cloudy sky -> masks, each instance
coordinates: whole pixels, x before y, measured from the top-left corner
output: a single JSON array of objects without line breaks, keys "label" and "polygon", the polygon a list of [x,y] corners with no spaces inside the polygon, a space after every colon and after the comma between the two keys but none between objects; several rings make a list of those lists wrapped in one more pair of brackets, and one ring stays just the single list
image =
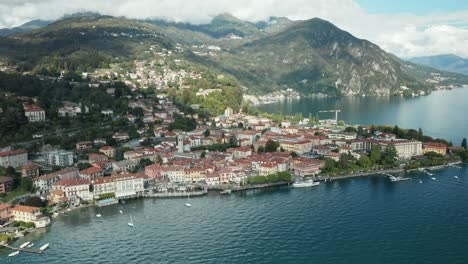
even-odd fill
[{"label": "cloudy sky", "polygon": [[65,14],[87,11],[99,12],[103,14],[133,18],[162,18],[193,23],[208,23],[214,15],[226,12],[245,20],[254,21],[264,20],[270,16],[283,16],[293,19],[304,19],[319,17],[330,21],[360,38],[364,38],[376,43],[386,50],[391,52],[401,57],[409,57],[453,53],[468,59],[468,0],[309,0],[150,0],[0,0],[0,28],[16,26],[33,19],[51,20],[59,18]]}]

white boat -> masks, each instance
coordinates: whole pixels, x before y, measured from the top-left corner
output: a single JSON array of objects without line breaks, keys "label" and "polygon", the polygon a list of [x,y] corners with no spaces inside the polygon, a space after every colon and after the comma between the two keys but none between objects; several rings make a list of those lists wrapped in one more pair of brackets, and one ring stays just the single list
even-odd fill
[{"label": "white boat", "polygon": [[431,177],[432,180],[436,181],[437,179],[435,177]]},{"label": "white boat", "polygon": [[398,176],[399,177],[392,176],[388,177],[390,178],[390,181],[395,182],[410,180],[410,178],[405,178]]},{"label": "white boat", "polygon": [[133,220],[131,214],[130,217],[130,222],[128,223],[128,227],[129,226],[133,228],[134,226]]},{"label": "white boat", "polygon": [[7,256],[12,257],[17,256],[20,252],[21,251],[16,251],[11,253]]},{"label": "white boat", "polygon": [[190,207],[191,207],[191,204],[188,202],[190,202],[190,198],[188,193],[188,201],[185,205],[185,206]]},{"label": "white boat", "polygon": [[100,218],[102,215],[98,213],[97,215],[96,213],[96,217]]},{"label": "white boat", "polygon": [[34,243],[31,243],[26,247],[30,248],[34,246]]},{"label": "white boat", "polygon": [[305,181],[297,180],[292,184],[292,187],[296,188],[300,188],[309,187],[317,186],[321,183],[319,182],[314,182],[313,179],[308,179],[310,180],[303,180]]},{"label": "white boat", "polygon": [[458,176],[454,176],[455,179],[459,179],[459,177]]},{"label": "white boat", "polygon": [[232,191],[230,189],[227,189],[222,191],[221,190],[220,194],[231,194]]},{"label": "white boat", "polygon": [[18,247],[21,249],[25,248],[26,247],[30,244],[30,242],[26,242],[22,244]]},{"label": "white boat", "polygon": [[42,251],[46,250],[49,246],[49,243],[46,244],[42,246],[41,246],[39,250]]},{"label": "white boat", "polygon": [[118,211],[120,212],[118,213],[123,214],[123,211],[121,210]]}]

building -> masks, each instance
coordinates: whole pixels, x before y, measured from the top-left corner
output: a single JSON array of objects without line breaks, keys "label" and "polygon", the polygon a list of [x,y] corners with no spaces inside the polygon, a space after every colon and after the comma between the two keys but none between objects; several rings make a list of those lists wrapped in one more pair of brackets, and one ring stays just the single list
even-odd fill
[{"label": "building", "polygon": [[414,156],[417,156],[422,155],[422,142],[415,140],[408,140],[400,139],[402,140],[382,141],[378,141],[379,146],[381,144],[383,151],[386,147],[391,146],[395,147],[399,159],[409,159]]},{"label": "building", "polygon": [[20,221],[30,223],[34,223],[37,229],[38,228],[42,228],[48,226],[50,223],[50,218],[45,216],[41,213],[40,208],[36,207],[18,205],[11,209],[11,214],[13,218],[14,221]]},{"label": "building", "polygon": [[13,187],[13,179],[9,177],[0,176],[0,194],[4,194],[9,192],[12,191]]},{"label": "building", "polygon": [[46,117],[45,116],[45,110],[42,108],[36,105],[23,104],[25,115],[28,118],[29,122],[38,122],[45,121]]},{"label": "building", "polygon": [[292,141],[288,141],[284,140],[285,141],[280,141],[280,147],[284,149],[285,151],[290,152],[294,152],[298,154],[301,154],[306,153],[311,151],[312,147],[312,142],[309,140]]},{"label": "building", "polygon": [[33,163],[27,163],[23,165],[21,170],[22,172],[22,177],[29,177],[34,178],[39,176],[40,174],[39,166]]},{"label": "building", "polygon": [[26,150],[22,149],[19,149],[15,150],[11,150],[3,152],[0,152],[0,166],[5,167],[10,167],[8,166],[14,167],[18,167],[28,162],[28,154]]},{"label": "building", "polygon": [[63,191],[66,197],[73,203],[78,203],[80,199],[85,201],[92,200],[93,197],[90,191],[90,179],[64,179],[60,180],[53,184],[52,191],[59,190]]},{"label": "building", "polygon": [[114,193],[117,199],[129,197],[141,196],[144,192],[144,176],[140,175],[132,174],[128,174],[122,175],[101,178],[96,180],[93,185],[94,189],[94,197],[104,194],[109,193]]},{"label": "building", "polygon": [[57,189],[49,193],[47,197],[48,197],[49,206],[50,205],[55,205],[67,202],[70,200],[65,196],[65,192],[61,190]]},{"label": "building", "polygon": [[162,174],[162,166],[158,164],[151,164],[153,165],[146,166],[145,169],[145,175],[149,177],[150,178],[156,179],[160,179]]},{"label": "building", "polygon": [[108,161],[108,156],[100,154],[95,154],[93,153],[88,155],[88,162],[90,163],[94,163],[104,161]]},{"label": "building", "polygon": [[310,176],[319,174],[321,170],[320,170],[324,165],[325,162],[321,160],[304,158],[300,157],[298,157],[294,159],[293,165],[294,169],[294,173],[296,176],[300,176],[302,177],[306,176]]},{"label": "building", "polygon": [[357,134],[355,133],[341,132],[337,133],[331,132],[333,133],[328,133],[328,135],[327,135],[329,139],[342,140],[353,140],[357,138]]},{"label": "building", "polygon": [[79,176],[79,169],[75,167],[71,167],[69,168],[65,168],[61,170],[45,175],[33,179],[33,186],[42,194],[50,192],[52,189],[52,185],[56,182],[62,179],[71,179],[78,178]]},{"label": "building", "polygon": [[117,141],[125,141],[129,139],[129,137],[128,133],[123,132],[120,132],[116,133],[111,137]]},{"label": "building", "polygon": [[138,165],[138,162],[133,160],[122,160],[124,161],[114,162],[112,163],[112,167],[113,171],[117,171],[126,172],[134,170]]},{"label": "building", "polygon": [[105,155],[110,158],[114,158],[115,156],[115,148],[110,146],[104,146],[100,148],[99,151]]},{"label": "building", "polygon": [[225,117],[229,117],[233,115],[234,113],[233,109],[229,107],[227,107],[224,112]]},{"label": "building", "polygon": [[267,163],[260,164],[258,167],[258,174],[262,176],[265,176],[275,174],[278,172],[278,168],[277,164],[271,162],[267,162]]},{"label": "building", "polygon": [[93,145],[93,142],[91,141],[82,141],[84,142],[80,142],[76,143],[76,149],[79,150],[84,150],[91,149]]},{"label": "building", "polygon": [[93,166],[91,167],[80,171],[80,178],[90,180],[95,180],[95,179],[103,177],[103,170],[100,168]]},{"label": "building", "polygon": [[11,205],[2,203],[0,203],[0,220],[6,220],[10,218],[11,214]]},{"label": "building", "polygon": [[441,155],[445,156],[447,153],[447,145],[441,143],[429,142],[428,142],[423,144],[423,154],[429,153],[430,152],[434,152]]},{"label": "building", "polygon": [[46,163],[50,165],[56,166],[65,167],[73,165],[73,152],[62,150],[59,150],[55,151],[48,152],[46,158]]}]

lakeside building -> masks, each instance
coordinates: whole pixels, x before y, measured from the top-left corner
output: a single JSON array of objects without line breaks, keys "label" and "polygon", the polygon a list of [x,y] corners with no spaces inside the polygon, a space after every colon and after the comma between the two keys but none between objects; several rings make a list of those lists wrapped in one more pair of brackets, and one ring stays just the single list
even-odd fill
[{"label": "lakeside building", "polygon": [[8,204],[2,203],[0,203],[0,219],[1,221],[5,221],[8,220],[11,216],[11,210],[12,206]]},{"label": "lakeside building", "polygon": [[304,176],[314,176],[320,173],[321,172],[321,168],[325,165],[325,161],[321,160],[306,158],[300,157],[296,157],[293,161],[291,165],[291,169],[294,171],[294,175],[303,177]]},{"label": "lakeside building", "polygon": [[99,195],[110,193],[114,193],[116,199],[128,197],[133,197],[143,195],[144,191],[144,175],[132,174],[126,174],[122,175],[101,178],[94,181],[93,184],[94,191],[93,192],[95,198],[99,197]]},{"label": "lakeside building", "polygon": [[5,167],[10,167],[8,166],[14,167],[18,167],[28,162],[28,153],[26,150],[22,149],[19,149],[15,150],[10,150],[2,152],[0,152],[0,166]]},{"label": "lakeside building", "polygon": [[73,156],[74,156],[73,152],[62,150],[55,150],[57,151],[52,151],[46,154],[46,162],[47,164],[56,166],[65,167],[73,165],[74,161],[73,160]]},{"label": "lakeside building", "polygon": [[40,208],[36,207],[19,205],[11,209],[11,214],[13,218],[14,221],[20,221],[28,223],[34,223],[36,228],[42,228],[48,226],[50,223],[50,218],[42,214]]},{"label": "lakeside building", "polygon": [[414,156],[418,156],[422,155],[422,142],[415,140],[409,140],[401,139],[401,140],[379,141],[377,141],[377,144],[381,145],[383,150],[387,147],[390,146],[394,146],[397,152],[399,160],[400,159],[409,159]]},{"label": "lakeside building", "polygon": [[90,180],[86,179],[62,179],[53,184],[52,191],[59,190],[63,191],[65,196],[68,200],[74,204],[78,204],[80,199],[83,200],[88,201],[93,199],[92,193],[90,191]]},{"label": "lakeside building", "polygon": [[52,189],[52,185],[56,182],[62,179],[71,179],[78,178],[79,176],[79,169],[75,167],[68,167],[70,168],[65,168],[56,172],[41,176],[34,179],[33,180],[33,185],[37,190],[40,194],[45,194],[49,193]]},{"label": "lakeside building", "polygon": [[115,148],[110,146],[104,146],[100,148],[99,151],[105,155],[110,158],[114,158],[115,156]]},{"label": "lakeside building", "polygon": [[12,191],[13,187],[13,179],[9,177],[1,176],[0,177],[0,194],[5,194],[11,191]]},{"label": "lakeside building", "polygon": [[103,170],[100,168],[96,166],[90,166],[92,167],[80,171],[80,178],[90,180],[94,180],[103,177]]},{"label": "lakeside building", "polygon": [[427,142],[423,144],[423,154],[426,154],[430,152],[434,152],[441,155],[445,156],[447,153],[447,149],[448,151],[447,145],[440,143],[431,142]]},{"label": "lakeside building", "polygon": [[24,104],[23,106],[26,118],[27,117],[30,123],[31,122],[38,122],[45,121],[46,118],[44,109],[36,105],[34,105]]}]

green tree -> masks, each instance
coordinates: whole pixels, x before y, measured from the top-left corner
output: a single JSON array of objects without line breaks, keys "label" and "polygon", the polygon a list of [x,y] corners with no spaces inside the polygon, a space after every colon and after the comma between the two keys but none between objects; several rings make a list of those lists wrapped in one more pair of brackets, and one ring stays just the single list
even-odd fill
[{"label": "green tree", "polygon": [[466,150],[467,150],[468,146],[467,143],[467,139],[465,138],[463,138],[461,145],[462,148]]},{"label": "green tree", "polygon": [[370,157],[371,161],[376,164],[380,162],[381,160],[382,150],[380,145],[374,144],[372,146]]},{"label": "green tree", "polygon": [[279,146],[279,143],[274,141],[270,139],[270,140],[267,141],[265,145],[265,152],[276,152]]},{"label": "green tree", "polygon": [[362,155],[359,159],[357,163],[360,166],[364,168],[370,168],[372,165],[372,161],[368,156],[364,155]]},{"label": "green tree", "polygon": [[398,154],[395,147],[392,145],[386,147],[382,155],[382,165],[390,166],[394,166],[396,162],[398,155]]},{"label": "green tree", "polygon": [[206,129],[203,133],[204,136],[206,137],[210,136],[210,130],[208,129]]}]

